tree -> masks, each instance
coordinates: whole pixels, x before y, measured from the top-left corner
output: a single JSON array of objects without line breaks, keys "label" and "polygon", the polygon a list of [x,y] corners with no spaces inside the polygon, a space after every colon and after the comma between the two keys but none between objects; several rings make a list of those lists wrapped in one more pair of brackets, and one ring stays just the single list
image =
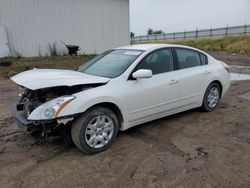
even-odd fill
[{"label": "tree", "polygon": [[154,34],[163,34],[165,33],[161,30],[157,30],[152,33]]},{"label": "tree", "polygon": [[150,35],[152,35],[154,32],[154,30],[150,28],[147,30],[147,34]]},{"label": "tree", "polygon": [[130,32],[130,38],[132,38],[136,35],[135,34],[134,32]]},{"label": "tree", "polygon": [[150,27],[147,31],[147,34],[150,35],[160,34],[164,34],[165,33],[161,30],[154,30],[151,28]]}]

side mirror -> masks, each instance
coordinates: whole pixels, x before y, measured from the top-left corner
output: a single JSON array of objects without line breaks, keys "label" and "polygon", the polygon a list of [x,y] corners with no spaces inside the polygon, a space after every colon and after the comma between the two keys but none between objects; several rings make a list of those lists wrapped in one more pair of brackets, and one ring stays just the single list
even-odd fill
[{"label": "side mirror", "polygon": [[132,77],[135,79],[150,78],[154,75],[153,74],[151,70],[145,69],[140,69],[138,70],[132,74]]}]

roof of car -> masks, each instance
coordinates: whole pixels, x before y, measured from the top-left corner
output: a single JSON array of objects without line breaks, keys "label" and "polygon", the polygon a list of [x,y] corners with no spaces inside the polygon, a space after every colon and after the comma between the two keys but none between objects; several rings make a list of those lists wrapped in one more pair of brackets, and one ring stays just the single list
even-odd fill
[{"label": "roof of car", "polygon": [[202,52],[203,53],[207,55],[208,55],[207,53],[195,48],[188,46],[183,45],[169,44],[138,44],[136,45],[131,45],[115,48],[118,49],[135,50],[141,50],[146,51],[148,50],[161,48],[168,47],[177,47],[191,49]]},{"label": "roof of car", "polygon": [[139,50],[144,50],[144,51],[148,50],[152,48],[159,47],[164,46],[162,47],[166,46],[170,46],[166,44],[138,44],[136,45],[130,45],[117,48],[115,49],[124,49]]},{"label": "roof of car", "polygon": [[115,49],[124,49],[137,50],[141,50],[145,51],[149,50],[153,48],[171,47],[182,47],[187,48],[194,49],[194,48],[186,46],[181,45],[169,44],[136,44],[138,45],[133,45],[125,46],[117,48]]}]

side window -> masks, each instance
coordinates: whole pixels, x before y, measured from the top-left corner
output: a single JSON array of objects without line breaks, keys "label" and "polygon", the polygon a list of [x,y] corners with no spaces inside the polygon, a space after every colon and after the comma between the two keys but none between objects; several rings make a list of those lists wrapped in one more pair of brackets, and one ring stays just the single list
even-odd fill
[{"label": "side window", "polygon": [[148,69],[152,70],[153,74],[158,74],[166,72],[173,71],[174,69],[174,63],[171,49],[162,49],[154,52],[153,52],[141,61],[137,67],[136,70],[143,69]]},{"label": "side window", "polygon": [[193,51],[194,50],[184,49],[178,49],[177,47],[176,52],[179,63],[179,68],[182,69],[193,67],[199,66],[202,65],[202,64],[199,52]]},{"label": "side window", "polygon": [[204,54],[200,53],[200,56],[202,65],[206,65],[207,63],[207,58]]}]

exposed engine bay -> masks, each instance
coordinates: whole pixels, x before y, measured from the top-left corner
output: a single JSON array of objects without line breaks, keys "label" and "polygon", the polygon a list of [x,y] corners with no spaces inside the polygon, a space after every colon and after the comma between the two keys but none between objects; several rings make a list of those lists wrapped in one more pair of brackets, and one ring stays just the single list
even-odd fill
[{"label": "exposed engine bay", "polygon": [[20,87],[20,96],[21,98],[19,103],[22,104],[24,104],[24,109],[23,109],[26,113],[26,117],[28,117],[31,112],[39,106],[44,103],[51,100],[64,95],[71,95],[75,93],[96,87],[102,84],[92,84],[90,85],[79,85],[68,87],[70,86],[61,86],[49,88],[39,89],[34,91],[23,87]]}]

